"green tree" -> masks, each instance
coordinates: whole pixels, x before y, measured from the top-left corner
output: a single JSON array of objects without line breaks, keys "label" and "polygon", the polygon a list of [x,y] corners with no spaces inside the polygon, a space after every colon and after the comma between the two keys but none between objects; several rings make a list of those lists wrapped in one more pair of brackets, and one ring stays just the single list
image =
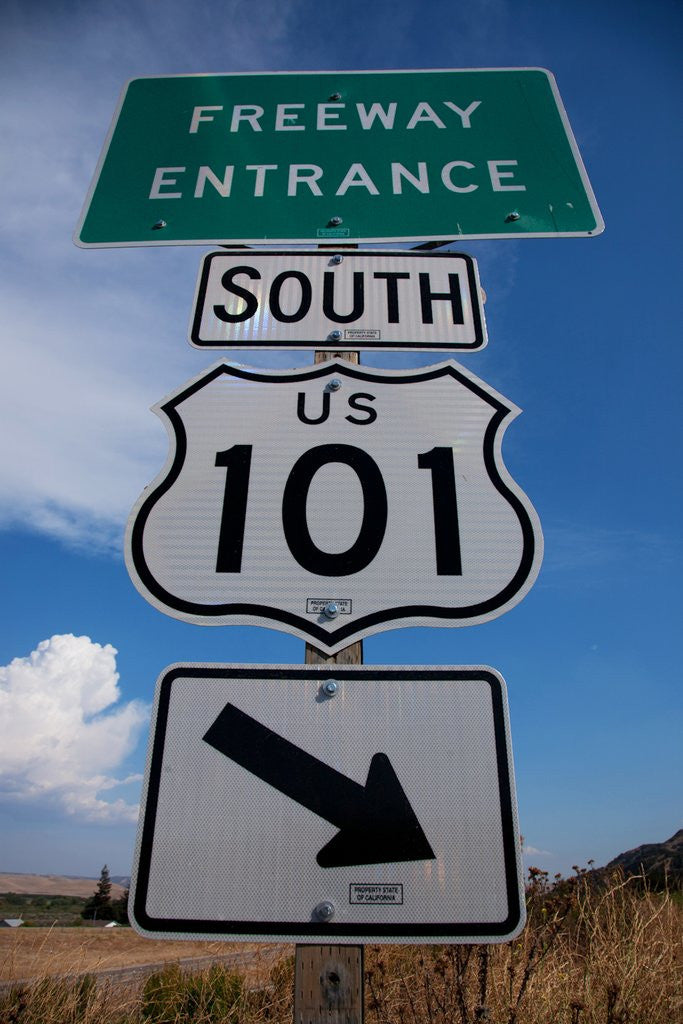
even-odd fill
[{"label": "green tree", "polygon": [[105,863],[102,869],[96,890],[86,904],[82,912],[82,918],[89,919],[111,920],[115,917],[111,896],[111,884],[108,867]]},{"label": "green tree", "polygon": [[113,912],[112,919],[123,925],[129,924],[128,911],[129,890],[126,888],[120,898],[112,901],[111,905]]}]

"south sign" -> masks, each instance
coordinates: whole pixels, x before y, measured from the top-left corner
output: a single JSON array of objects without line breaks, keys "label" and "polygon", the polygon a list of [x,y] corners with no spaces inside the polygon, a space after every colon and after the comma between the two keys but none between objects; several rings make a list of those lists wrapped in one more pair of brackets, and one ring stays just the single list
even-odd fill
[{"label": "south sign", "polygon": [[484,347],[487,339],[476,261],[465,254],[453,253],[340,251],[320,250],[310,251],[213,252],[205,255],[200,269],[190,334],[191,343],[198,348],[271,348],[304,349],[329,347],[333,351],[353,349],[424,350],[475,350]]},{"label": "south sign", "polygon": [[291,632],[330,654],[367,635],[399,626],[458,626],[488,621],[516,605],[530,588],[541,564],[542,536],[535,510],[505,469],[501,455],[502,433],[520,410],[452,360],[429,368],[391,372],[334,361],[296,370],[263,371],[220,362],[154,407],[168,427],[171,443],[167,466],[140,498],[131,515],[126,538],[126,563],[135,586],[155,607],[179,619],[205,625],[260,624]]}]

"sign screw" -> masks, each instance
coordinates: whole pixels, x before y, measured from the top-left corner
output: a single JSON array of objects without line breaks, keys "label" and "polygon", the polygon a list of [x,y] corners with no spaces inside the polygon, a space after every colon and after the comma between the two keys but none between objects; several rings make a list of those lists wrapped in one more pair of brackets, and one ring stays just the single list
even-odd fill
[{"label": "sign screw", "polygon": [[329,679],[323,684],[322,689],[326,696],[332,697],[336,694],[338,690],[338,686],[337,682],[333,679]]},{"label": "sign screw", "polygon": [[337,617],[339,613],[339,606],[336,601],[331,601],[326,604],[323,609],[323,613],[327,619],[333,619]]},{"label": "sign screw", "polygon": [[333,226],[338,226],[343,223],[343,219],[339,216],[334,216],[330,218],[330,222],[329,223]]},{"label": "sign screw", "polygon": [[331,258],[331,263],[335,265],[340,265],[343,261],[343,256],[340,254],[334,254]]},{"label": "sign screw", "polygon": [[340,341],[343,333],[339,330],[332,330],[329,335],[329,339],[333,341]]},{"label": "sign screw", "polygon": [[[334,378],[329,381],[328,386],[330,391],[336,392],[341,389],[342,385],[342,380],[338,378]],[[339,336],[341,336],[340,332],[332,332],[331,338],[335,333],[339,333]],[[334,340],[339,340],[335,338]]]},{"label": "sign screw", "polygon": [[159,230],[164,228],[167,226],[167,222],[164,220],[160,220],[152,225],[152,230]]},{"label": "sign screw", "polygon": [[323,921],[329,921],[333,916],[335,912],[335,907],[330,901],[323,901],[314,908],[314,913],[317,918]]},{"label": "sign screw", "polygon": [[330,100],[333,101],[339,101],[341,98],[341,93],[337,92],[334,93],[330,95]]},{"label": "sign screw", "polygon": [[512,211],[506,216],[505,221],[508,222],[512,222],[516,221],[520,219],[520,214],[516,211]]}]

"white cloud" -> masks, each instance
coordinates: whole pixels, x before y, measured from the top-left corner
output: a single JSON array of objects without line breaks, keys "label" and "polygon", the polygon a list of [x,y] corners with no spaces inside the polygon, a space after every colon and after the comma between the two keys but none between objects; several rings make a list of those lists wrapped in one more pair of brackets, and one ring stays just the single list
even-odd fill
[{"label": "white cloud", "polygon": [[526,843],[523,847],[522,851],[525,857],[532,856],[553,856],[552,852],[546,850],[540,849]]},{"label": "white cloud", "polygon": [[0,798],[16,802],[49,800],[69,814],[87,820],[111,822],[136,820],[137,808],[122,799],[104,800],[99,794],[140,779],[138,775],[116,778],[112,774],[131,752],[148,717],[148,708],[138,700],[114,707],[120,697],[114,647],[99,644],[84,636],[65,634],[42,641],[28,657],[18,658],[0,669]]},{"label": "white cloud", "polygon": [[[543,571],[539,582],[541,586],[565,586],[572,576],[579,579],[582,587],[612,586],[616,574],[631,574],[660,565],[680,564],[683,545],[678,541],[657,533],[622,527],[606,528],[598,526],[552,521],[547,516],[544,520],[544,534],[545,538]],[[588,570],[590,570],[590,583],[588,583]]]},{"label": "white cloud", "polygon": [[[87,354],[87,340],[94,335],[84,327],[72,329],[59,302],[53,305],[49,334],[40,324],[40,313],[27,306],[22,316],[15,296],[5,295],[6,324],[12,325],[12,345],[6,346],[5,371],[0,387],[0,425],[6,437],[12,437],[12,444],[6,447],[0,468],[3,497],[0,501],[0,523],[19,519],[45,532],[69,536],[77,532],[121,535],[126,515],[142,487],[163,463],[163,437],[149,412],[151,393],[131,374],[127,376],[116,363],[123,358],[111,328],[103,324],[91,346],[100,352]],[[83,300],[81,306],[86,322],[92,322],[92,306]],[[116,323],[127,326],[122,316]]]}]

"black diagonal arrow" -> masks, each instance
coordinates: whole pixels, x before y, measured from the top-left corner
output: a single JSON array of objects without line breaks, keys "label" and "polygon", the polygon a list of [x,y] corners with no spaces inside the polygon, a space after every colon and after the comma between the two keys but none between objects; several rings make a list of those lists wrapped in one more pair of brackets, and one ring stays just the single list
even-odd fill
[{"label": "black diagonal arrow", "polygon": [[290,798],[336,826],[340,830],[319,852],[316,858],[321,867],[329,867],[431,859],[435,856],[386,754],[378,752],[372,757],[365,786],[360,785],[280,736],[228,702],[203,738],[208,744]]}]

